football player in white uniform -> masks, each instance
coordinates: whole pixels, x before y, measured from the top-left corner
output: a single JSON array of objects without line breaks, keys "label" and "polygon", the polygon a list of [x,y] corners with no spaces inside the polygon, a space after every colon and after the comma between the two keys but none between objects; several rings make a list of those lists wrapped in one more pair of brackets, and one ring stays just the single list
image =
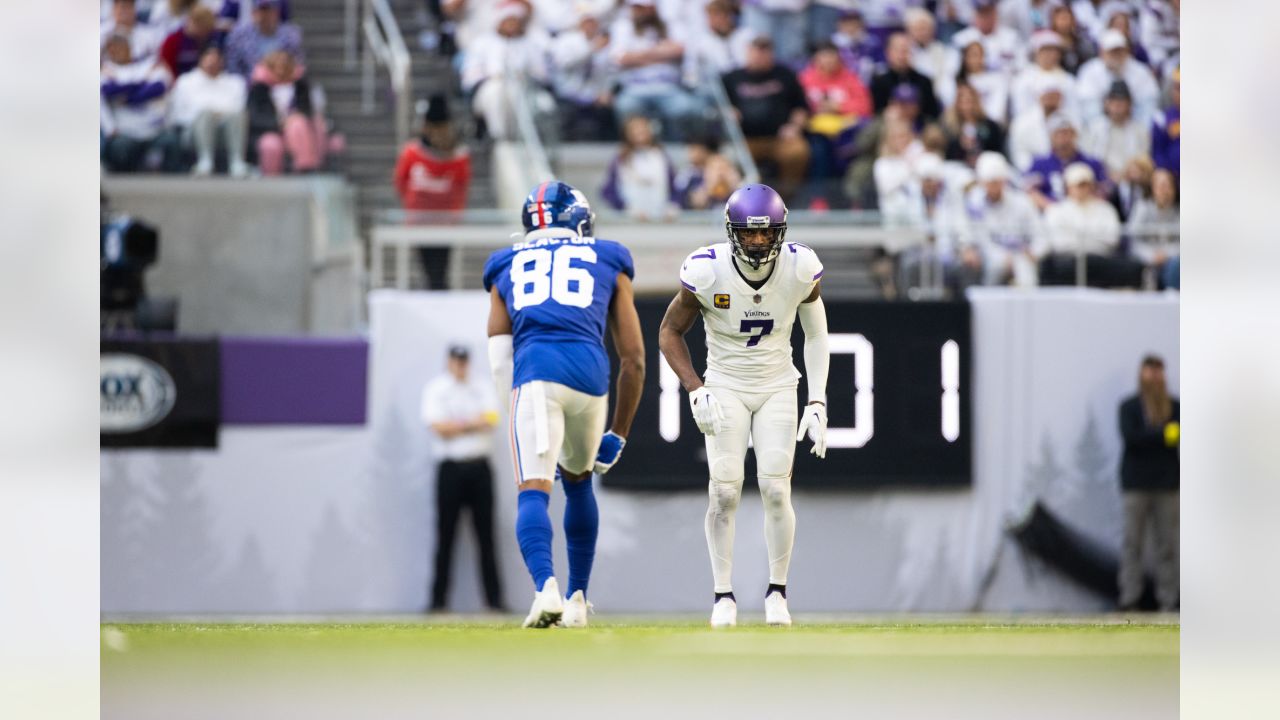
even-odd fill
[{"label": "football player in white uniform", "polygon": [[[785,241],[787,209],[780,195],[767,185],[751,184],[738,189],[726,202],[727,242],[701,248],[688,256],[679,272],[682,288],[665,313],[659,335],[660,350],[689,395],[695,422],[706,437],[710,501],[705,527],[714,580],[713,628],[736,625],[737,609],[731,582],[735,518],[744,480],[744,463],[749,441],[753,442],[764,514],[770,573],[765,602],[767,624],[791,625],[785,591],[794,537],[795,518],[791,502],[791,477],[795,446],[806,434],[813,440],[812,452],[822,459],[826,450],[826,387],[829,364],[826,313],[819,291],[823,268],[815,253],[805,245]],[[797,382],[800,375],[792,363],[791,331],[798,313],[805,335],[804,354],[808,394],[797,432]],[[702,378],[694,368],[684,336],[701,313],[707,342],[707,368]]]}]

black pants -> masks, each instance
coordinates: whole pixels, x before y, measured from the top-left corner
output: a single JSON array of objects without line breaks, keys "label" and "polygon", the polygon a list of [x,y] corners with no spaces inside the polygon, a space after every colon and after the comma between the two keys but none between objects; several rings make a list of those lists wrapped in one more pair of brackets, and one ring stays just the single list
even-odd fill
[{"label": "black pants", "polygon": [[503,603],[494,547],[492,474],[486,459],[460,462],[444,461],[439,466],[437,489],[437,543],[434,578],[431,596],[431,607],[438,610],[446,607],[452,564],[454,540],[461,513],[464,507],[470,509],[480,553],[481,571],[487,606],[495,609],[503,607]]}]

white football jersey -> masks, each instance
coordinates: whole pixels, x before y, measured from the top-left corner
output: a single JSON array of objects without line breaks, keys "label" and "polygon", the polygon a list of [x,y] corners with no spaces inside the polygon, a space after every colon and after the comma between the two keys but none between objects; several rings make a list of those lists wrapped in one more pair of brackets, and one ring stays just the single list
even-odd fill
[{"label": "white football jersey", "polygon": [[764,285],[758,290],[752,288],[733,263],[730,243],[725,242],[698,249],[686,258],[680,272],[682,286],[696,295],[701,305],[707,348],[707,366],[703,381],[709,386],[722,386],[763,391],[795,387],[800,376],[792,361],[791,333],[799,304],[810,295],[823,272],[823,266],[812,249],[799,243],[785,242]]}]

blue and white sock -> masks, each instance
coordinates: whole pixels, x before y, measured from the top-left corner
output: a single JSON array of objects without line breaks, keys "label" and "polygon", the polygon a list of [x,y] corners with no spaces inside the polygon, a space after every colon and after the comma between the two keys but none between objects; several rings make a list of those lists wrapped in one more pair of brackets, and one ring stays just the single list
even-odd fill
[{"label": "blue and white sock", "polygon": [[571,596],[579,589],[586,593],[595,554],[599,523],[598,507],[593,488],[593,477],[589,477],[578,483],[562,481],[566,497],[564,525],[569,567],[568,588],[565,596]]},{"label": "blue and white sock", "polygon": [[552,542],[553,530],[548,510],[549,494],[539,490],[530,489],[521,491],[518,496],[518,511],[516,523],[516,534],[523,558],[535,585],[535,589],[540,591],[547,580],[554,576],[552,553]]}]

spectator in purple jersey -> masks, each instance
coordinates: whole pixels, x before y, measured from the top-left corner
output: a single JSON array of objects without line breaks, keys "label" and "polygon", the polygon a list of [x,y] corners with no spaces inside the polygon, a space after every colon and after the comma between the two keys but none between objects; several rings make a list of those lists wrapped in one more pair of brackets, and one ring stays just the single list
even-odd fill
[{"label": "spectator in purple jersey", "polygon": [[280,0],[254,0],[253,22],[238,26],[231,32],[226,41],[228,71],[247,77],[251,75],[256,65],[271,52],[282,50],[290,54],[298,65],[305,64],[301,31],[295,24],[282,22]]},{"label": "spectator in purple jersey", "polygon": [[102,162],[107,171],[118,172],[152,171],[163,169],[175,172],[181,165],[175,136],[165,132],[166,96],[173,79],[165,66],[151,59],[133,60],[130,39],[122,34],[108,37],[100,78]]},{"label": "spectator in purple jersey", "polygon": [[1176,178],[1180,173],[1180,69],[1175,69],[1172,74],[1169,91],[1170,104],[1156,114],[1151,133],[1151,154],[1156,166],[1172,172]]},{"label": "spectator in purple jersey", "polygon": [[1051,150],[1049,155],[1036,158],[1024,176],[1024,184],[1033,202],[1041,212],[1067,196],[1067,184],[1064,179],[1064,170],[1073,163],[1080,163],[1092,169],[1094,173],[1093,188],[1099,189],[1103,196],[1109,193],[1110,187],[1105,168],[1097,159],[1085,155],[1078,149],[1076,124],[1071,118],[1063,114],[1058,114],[1048,120]]},{"label": "spectator in purple jersey", "polygon": [[884,52],[879,39],[867,32],[862,13],[855,9],[842,13],[837,21],[835,31],[830,38],[837,48],[843,65],[857,74],[864,84],[869,84],[877,66],[884,58]]}]

